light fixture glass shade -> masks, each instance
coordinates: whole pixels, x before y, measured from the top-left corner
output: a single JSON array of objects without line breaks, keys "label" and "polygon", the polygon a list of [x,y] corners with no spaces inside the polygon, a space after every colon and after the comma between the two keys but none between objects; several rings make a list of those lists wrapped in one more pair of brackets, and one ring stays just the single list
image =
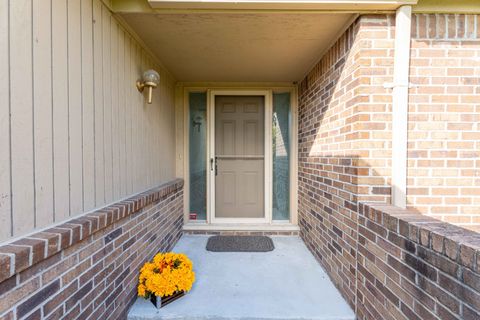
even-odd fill
[{"label": "light fixture glass shade", "polygon": [[158,85],[160,80],[160,76],[155,70],[151,69],[146,71],[145,71],[143,75],[143,79],[144,83],[149,85],[153,84],[156,86]]}]

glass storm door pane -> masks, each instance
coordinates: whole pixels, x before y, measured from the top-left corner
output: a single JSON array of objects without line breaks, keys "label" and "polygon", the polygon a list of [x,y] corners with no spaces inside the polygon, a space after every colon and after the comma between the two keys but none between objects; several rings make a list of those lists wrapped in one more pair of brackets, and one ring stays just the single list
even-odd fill
[{"label": "glass storm door pane", "polygon": [[199,220],[206,220],[206,177],[206,164],[207,120],[207,97],[206,93],[189,93],[189,168],[190,190],[189,200],[190,204],[190,221]]},{"label": "glass storm door pane", "polygon": [[273,220],[289,220],[290,216],[290,171],[289,167],[290,161],[290,93],[273,93],[273,125],[272,129],[273,145],[273,173],[272,177],[273,185],[273,192],[272,207]]}]

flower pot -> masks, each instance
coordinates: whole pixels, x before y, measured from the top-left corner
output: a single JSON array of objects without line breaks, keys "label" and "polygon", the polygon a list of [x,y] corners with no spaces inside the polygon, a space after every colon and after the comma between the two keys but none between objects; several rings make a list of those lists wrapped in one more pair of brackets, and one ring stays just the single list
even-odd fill
[{"label": "flower pot", "polygon": [[183,291],[177,291],[172,295],[164,297],[153,296],[152,294],[151,298],[151,302],[156,306],[154,307],[158,308],[158,309],[163,307],[185,295],[185,292]]}]

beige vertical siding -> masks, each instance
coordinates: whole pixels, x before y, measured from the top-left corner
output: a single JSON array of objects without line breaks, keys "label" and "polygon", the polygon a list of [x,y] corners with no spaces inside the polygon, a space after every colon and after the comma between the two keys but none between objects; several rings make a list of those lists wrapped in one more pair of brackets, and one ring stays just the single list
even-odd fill
[{"label": "beige vertical siding", "polygon": [[33,70],[33,64],[32,47],[33,43],[32,32],[32,0],[12,0],[9,4],[9,42],[10,118],[10,141],[11,183],[11,201],[13,214],[12,223],[13,234],[25,233],[34,228],[36,219],[35,210],[34,139],[33,134],[34,120],[33,113],[34,105],[32,88]]},{"label": "beige vertical siding", "polygon": [[[43,0],[33,0],[33,7],[33,40],[33,99],[34,103],[33,107],[34,125],[34,154],[36,167],[41,164],[49,169],[35,171],[35,206],[37,213],[35,222],[38,227],[44,226],[53,221],[52,213],[53,211],[53,180],[51,175],[53,164],[53,153],[52,110],[52,72],[51,47],[52,43],[51,36],[51,11],[49,7],[43,5]],[[35,41],[37,39],[42,41]]]},{"label": "beige vertical siding", "polygon": [[[30,232],[142,191],[170,179],[175,175],[174,152],[174,80],[143,47],[129,31],[125,29],[100,0],[0,0],[0,241]],[[161,73],[161,85],[154,92],[154,103],[146,106],[144,97],[135,90],[135,81],[147,68],[154,68]]]},{"label": "beige vertical siding", "polygon": [[11,174],[10,155],[10,130],[9,111],[10,113],[9,102],[10,97],[9,90],[9,38],[8,34],[9,28],[9,11],[8,0],[0,0],[0,233],[3,238],[11,234],[11,183],[10,178]]},{"label": "beige vertical siding", "polygon": [[53,176],[54,194],[52,200],[54,204],[53,217],[53,221],[60,221],[66,218],[70,215],[69,202],[70,204],[69,187],[69,153],[68,102],[68,77],[67,60],[68,56],[67,47],[67,3],[63,0],[52,0],[52,61],[52,92],[53,124],[53,162],[51,175]]}]

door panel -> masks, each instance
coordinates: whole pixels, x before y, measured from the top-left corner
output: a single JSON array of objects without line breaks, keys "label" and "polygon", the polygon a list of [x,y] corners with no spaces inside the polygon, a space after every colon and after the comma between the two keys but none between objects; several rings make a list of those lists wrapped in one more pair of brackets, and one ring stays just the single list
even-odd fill
[{"label": "door panel", "polygon": [[218,179],[220,183],[223,187],[221,191],[222,191],[222,201],[224,206],[232,206],[235,204],[236,200],[236,173],[237,172],[224,170],[221,174]]},{"label": "door panel", "polygon": [[257,155],[261,151],[257,149],[262,146],[258,143],[259,139],[263,139],[262,134],[260,134],[258,126],[259,126],[258,121],[253,121],[249,120],[244,122],[244,128],[243,132],[244,136],[243,142],[244,140],[245,154],[248,155]]},{"label": "door panel", "polygon": [[235,144],[236,138],[236,125],[235,121],[227,120],[226,120],[221,123],[222,128],[221,128],[220,132],[222,132],[221,148],[224,154],[233,155],[237,152],[235,150],[236,142]]},{"label": "door panel", "polygon": [[264,168],[265,164],[264,153],[264,96],[217,96],[215,100],[215,153],[217,169],[217,174],[215,180],[215,217],[220,218],[261,218],[265,217],[264,208]]}]

